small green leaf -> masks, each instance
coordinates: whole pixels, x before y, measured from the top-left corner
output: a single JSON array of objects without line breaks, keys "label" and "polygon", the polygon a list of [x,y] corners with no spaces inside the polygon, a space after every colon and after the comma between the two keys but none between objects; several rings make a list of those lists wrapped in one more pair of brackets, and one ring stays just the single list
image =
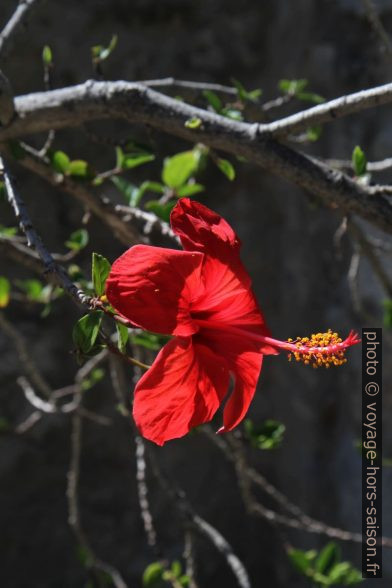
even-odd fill
[{"label": "small green leaf", "polygon": [[294,79],[294,80],[283,79],[279,81],[278,88],[284,93],[291,95],[295,95],[300,92],[302,92],[306,88],[308,84],[308,80],[304,79],[297,79],[299,80]]},{"label": "small green leaf", "polygon": [[306,136],[308,141],[314,142],[318,140],[320,137],[322,133],[322,126],[315,126],[313,127],[309,127],[306,132]]},{"label": "small green leaf", "polygon": [[288,554],[289,558],[294,566],[298,571],[306,576],[311,575],[311,564],[313,557],[314,551],[310,552],[312,556],[311,558],[308,553],[301,550],[295,549],[289,549]]},{"label": "small green leaf", "polygon": [[228,107],[221,110],[221,115],[231,119],[234,120],[241,121],[243,120],[243,116],[241,111],[237,109],[231,108]]},{"label": "small green leaf", "polygon": [[2,225],[0,225],[0,235],[6,237],[11,237],[17,234],[18,231],[17,227],[6,227]]},{"label": "small green leaf", "polygon": [[315,570],[323,574],[327,574],[328,570],[340,559],[340,555],[338,547],[335,542],[329,542],[320,552],[315,562]]},{"label": "small green leaf", "polygon": [[244,424],[245,434],[246,437],[252,446],[258,449],[268,450],[279,448],[284,438],[285,425],[282,423],[273,419],[268,419],[257,425],[254,424],[250,419],[246,419]]},{"label": "small green leaf", "polygon": [[93,59],[93,61],[98,62],[106,60],[110,55],[116,47],[118,38],[117,35],[113,35],[111,40],[108,46],[98,45],[91,47],[91,51]]},{"label": "small green leaf", "polygon": [[103,295],[105,291],[105,284],[111,268],[110,262],[103,256],[99,254],[94,252],[92,256],[92,280],[95,293],[99,297]]},{"label": "small green leaf", "polygon": [[175,189],[180,188],[197,170],[200,159],[200,153],[196,150],[182,152],[177,154],[172,157],[165,159],[162,175],[162,180],[166,186]]},{"label": "small green leaf", "polygon": [[149,350],[153,351],[157,351],[171,338],[169,337],[155,334],[144,331],[139,334],[133,334],[129,336],[129,340],[135,345],[141,346]]},{"label": "small green leaf", "polygon": [[162,578],[164,571],[163,566],[158,562],[154,562],[149,565],[145,570],[142,578],[143,586],[147,588],[155,586]]},{"label": "small green leaf", "polygon": [[123,165],[124,155],[123,149],[119,146],[116,146],[115,150],[116,156],[116,162],[115,167],[118,169],[122,169]]},{"label": "small green leaf", "polygon": [[70,162],[68,167],[67,172],[70,176],[74,176],[80,178],[91,179],[94,175],[87,161],[81,160],[74,160]]},{"label": "small green leaf", "polygon": [[192,129],[196,129],[200,128],[202,124],[202,120],[200,118],[196,117],[192,117],[192,118],[185,121],[184,126],[187,128]]},{"label": "small green leaf", "polygon": [[205,190],[204,186],[200,184],[196,183],[190,183],[182,186],[181,188],[177,189],[177,191],[176,195],[179,197],[187,197],[192,196]]},{"label": "small green leaf", "polygon": [[118,346],[119,350],[123,353],[125,353],[126,347],[129,337],[129,333],[128,328],[124,325],[118,322],[116,322],[116,329],[118,337]]},{"label": "small green leaf", "polygon": [[180,576],[181,576],[182,571],[182,567],[180,562],[178,560],[174,560],[172,563],[171,567],[171,571],[174,577],[177,578]]},{"label": "small green leaf", "polygon": [[152,161],[156,158],[154,154],[137,153],[123,153],[122,166],[121,164],[122,169],[132,169],[139,166]]},{"label": "small green leaf", "polygon": [[0,180],[0,200],[6,200],[7,198],[7,193],[4,182]]},{"label": "small green leaf", "polygon": [[94,559],[90,549],[78,544],[77,549],[77,557],[81,564],[86,567],[89,567]]},{"label": "small green leaf", "polygon": [[310,102],[314,104],[320,104],[325,102],[325,98],[318,94],[311,92],[297,92],[296,94],[296,98],[300,100]]},{"label": "small green leaf", "polygon": [[48,45],[45,45],[42,52],[42,60],[45,67],[49,67],[53,65],[53,57],[51,49]]},{"label": "small green leaf", "polygon": [[240,99],[242,102],[251,101],[256,103],[262,94],[262,89],[255,89],[251,91],[247,91],[240,81],[232,77],[232,82],[236,88],[239,100]]},{"label": "small green leaf", "polygon": [[125,198],[126,202],[131,206],[137,206],[140,200],[139,193],[139,188],[134,184],[119,176],[114,176],[110,178],[112,182]]},{"label": "small green leaf", "polygon": [[10,283],[8,279],[6,277],[0,276],[0,308],[4,308],[8,305],[10,298]]},{"label": "small green leaf", "polygon": [[216,163],[218,167],[225,176],[232,182],[235,178],[235,170],[233,166],[228,160],[220,158],[216,159]]},{"label": "small green leaf", "polygon": [[160,218],[165,222],[169,222],[170,218],[170,214],[176,203],[175,201],[171,201],[163,204],[156,200],[151,200],[145,204],[145,208],[148,210],[153,212]]},{"label": "small green leaf", "polygon": [[89,353],[94,347],[98,334],[103,315],[103,311],[93,311],[78,320],[73,329],[72,335],[74,344],[77,349],[84,354]]},{"label": "small green leaf", "polygon": [[70,165],[70,159],[66,153],[62,151],[55,151],[51,156],[51,164],[54,169],[58,172],[64,174],[68,172]]},{"label": "small green leaf", "polygon": [[88,377],[84,379],[81,386],[83,391],[86,391],[90,389],[100,381],[102,380],[105,374],[105,371],[101,368],[95,368],[89,375]]},{"label": "small green leaf", "polygon": [[215,112],[220,113],[223,107],[222,101],[221,100],[215,92],[208,90],[204,90],[203,92],[203,96],[204,96],[215,111]]},{"label": "small green leaf", "polygon": [[358,177],[362,176],[366,174],[367,166],[367,159],[365,154],[362,150],[360,146],[356,146],[353,151],[352,156],[352,162],[355,175]]},{"label": "small green leaf", "polygon": [[[44,287],[43,283],[37,279],[27,279],[25,280],[16,280],[16,285],[26,294],[28,299],[35,302],[40,302],[47,301],[49,297],[47,294],[46,296],[42,293],[48,293],[48,287]],[[51,291],[51,287],[49,287],[49,295]]]},{"label": "small green leaf", "polygon": [[388,328],[392,329],[392,299],[387,299],[383,301],[384,309],[383,323],[386,328]]},{"label": "small green leaf", "polygon": [[89,235],[87,230],[82,228],[75,231],[71,234],[69,238],[65,243],[68,248],[74,251],[78,251],[86,247],[89,241]]}]

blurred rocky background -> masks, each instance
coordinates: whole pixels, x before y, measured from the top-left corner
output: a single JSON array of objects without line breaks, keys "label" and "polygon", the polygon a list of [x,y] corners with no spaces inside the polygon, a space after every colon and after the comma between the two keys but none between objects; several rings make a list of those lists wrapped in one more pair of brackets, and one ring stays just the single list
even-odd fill
[{"label": "blurred rocky background", "polygon": [[[233,76],[249,88],[262,88],[265,101],[277,97],[279,79],[306,78],[314,91],[329,99],[390,80],[392,59],[373,30],[359,0],[276,0],[272,1],[194,0],[102,0],[64,3],[54,0],[40,4],[26,29],[18,34],[14,49],[2,65],[17,95],[43,89],[41,54],[44,44],[53,48],[55,87],[75,84],[93,77],[90,46],[108,43],[113,33],[118,35],[118,46],[104,67],[106,79],[140,80],[166,77],[229,84]],[[346,234],[336,248],[333,237],[341,222],[338,212],[327,210],[309,195],[253,166],[234,162],[238,177],[231,183],[211,165],[200,179],[207,191],[200,199],[229,219],[243,241],[243,259],[253,279],[255,290],[274,336],[283,339],[330,328],[343,332],[366,325],[366,319],[355,310],[347,276],[354,247]],[[284,356],[266,357],[257,394],[249,415],[255,423],[269,417],[283,422],[287,430],[281,448],[274,451],[249,450],[250,462],[306,513],[331,525],[361,532],[361,457],[355,445],[361,433],[360,348],[354,348],[345,367],[327,371],[311,370],[302,365],[290,365]],[[65,588],[87,586],[86,573],[67,523],[66,474],[70,457],[70,422],[67,416],[48,415],[24,436],[6,432],[0,436],[0,584],[6,588]],[[81,517],[88,537],[97,554],[120,569],[129,586],[140,586],[143,569],[156,558],[147,546],[138,505],[135,475],[135,448],[130,426],[117,412],[108,376],[88,393],[87,405],[112,419],[113,425],[108,427],[84,421],[80,497]],[[311,584],[297,573],[288,560],[284,547],[287,543],[299,549],[321,548],[328,541],[325,536],[271,526],[268,521],[246,515],[232,466],[203,434],[196,434],[154,451],[169,477],[185,490],[194,508],[224,534],[247,567],[254,587],[301,588]],[[36,305],[12,302],[5,314],[28,341],[31,354],[54,389],[70,384],[77,369],[70,330],[79,313],[69,300],[60,299],[49,316],[42,319]],[[319,142],[302,148],[327,158],[350,159],[354,145],[360,144],[371,161],[392,155],[392,121],[389,105],[327,125]],[[17,167],[13,169],[36,226],[53,252],[65,252],[63,244],[71,232],[80,227],[83,210],[68,197]],[[6,422],[16,426],[33,411],[16,382],[21,370],[13,343],[0,331],[1,411]],[[186,148],[188,144],[150,129],[108,123],[91,125],[90,130],[111,137],[135,137],[153,144],[157,161],[130,173],[131,181],[158,180],[163,158]],[[91,160],[97,169],[108,169],[114,164],[114,148],[92,142],[85,131],[78,129],[58,132],[55,145],[75,158]],[[167,559],[181,558],[182,536],[162,492],[152,479],[150,497],[157,520],[158,535]],[[202,538],[196,543],[199,587],[234,587],[237,583],[220,554]],[[382,305],[385,294],[366,260],[361,260],[358,289],[364,308],[373,318],[373,326],[382,326]],[[89,221],[90,245],[79,255],[78,264],[88,271],[93,249],[112,260],[123,250],[106,227],[93,220]],[[387,416],[391,413],[390,338],[385,330],[384,448],[386,457],[392,457],[392,438]],[[392,535],[392,469],[384,468],[384,535]],[[34,277],[5,258],[0,258],[0,274],[14,278]],[[349,542],[341,544],[344,558],[361,567],[361,545]],[[392,26],[392,3],[378,1],[377,6],[386,30]],[[385,574],[378,586],[391,586],[392,560],[387,549],[384,554]],[[15,0],[1,0],[0,27],[6,22],[15,7]],[[1,225],[14,223],[7,204],[0,202]],[[260,493],[263,503],[271,507],[270,500]]]}]

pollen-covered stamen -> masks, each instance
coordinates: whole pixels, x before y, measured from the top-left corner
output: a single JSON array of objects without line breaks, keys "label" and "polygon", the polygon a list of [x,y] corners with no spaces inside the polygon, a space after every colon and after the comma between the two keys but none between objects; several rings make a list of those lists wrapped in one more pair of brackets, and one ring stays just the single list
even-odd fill
[{"label": "pollen-covered stamen", "polygon": [[297,338],[295,341],[288,339],[286,348],[289,352],[289,362],[293,358],[297,361],[301,361],[305,364],[317,368],[323,366],[327,368],[334,366],[340,366],[347,362],[345,355],[346,349],[355,344],[359,343],[360,341],[355,333],[351,331],[348,337],[344,340],[335,332],[330,329],[326,332],[313,334],[309,337]]}]

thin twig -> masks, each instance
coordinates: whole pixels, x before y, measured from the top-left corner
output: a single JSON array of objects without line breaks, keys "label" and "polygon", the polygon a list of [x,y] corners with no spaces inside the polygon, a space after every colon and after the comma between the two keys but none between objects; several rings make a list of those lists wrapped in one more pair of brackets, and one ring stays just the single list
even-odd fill
[{"label": "thin twig", "polygon": [[51,388],[41,373],[29,351],[28,345],[24,338],[2,312],[0,312],[0,327],[12,341],[17,351],[19,360],[24,373],[30,378],[34,385],[44,397],[49,398],[51,394]]},{"label": "thin twig", "polygon": [[[86,561],[86,565],[97,585],[102,588],[105,584],[100,576],[100,572],[104,572],[110,576],[114,586],[117,588],[127,588],[127,585],[118,570],[113,566],[99,559],[95,554],[88,541],[81,523],[79,499],[79,492],[80,466],[82,442],[82,416],[79,411],[75,411],[72,417],[71,444],[71,455],[69,467],[67,475],[67,487],[66,494],[68,506],[68,521],[76,539],[85,552]],[[80,386],[77,392],[79,406],[81,403],[81,398],[82,394]]]},{"label": "thin twig", "polygon": [[171,484],[163,473],[156,460],[154,454],[150,451],[149,456],[153,472],[162,487],[171,499],[174,505],[184,519],[187,525],[191,524],[196,530],[210,541],[225,559],[228,566],[235,577],[240,588],[251,588],[250,580],[244,564],[234,552],[230,544],[220,532],[208,522],[197,514],[193,509],[187,500],[184,492]]},{"label": "thin twig", "polygon": [[42,0],[19,0],[17,7],[15,11],[3,29],[0,33],[0,56],[3,57],[10,50],[16,34],[18,30],[21,26],[26,26],[26,22],[31,12],[38,4]]},{"label": "thin twig", "polygon": [[77,303],[90,307],[91,297],[87,296],[82,290],[78,289],[70,279],[65,269],[58,265],[44,245],[33,225],[24,202],[19,193],[14,188],[10,175],[7,170],[1,157],[0,158],[0,177],[3,177],[6,189],[8,200],[12,207],[20,227],[27,239],[28,246],[34,248],[38,254],[44,266],[44,271],[52,277],[54,282],[68,293]]},{"label": "thin twig", "polygon": [[392,298],[392,281],[383,266],[378,256],[375,252],[372,246],[360,225],[352,220],[350,220],[348,226],[349,230],[351,234],[357,242],[362,252],[367,258],[370,263],[374,273],[378,278],[385,291],[390,298]]},{"label": "thin twig", "polygon": [[145,532],[148,544],[157,556],[157,557],[161,557],[161,553],[157,543],[157,536],[150,507],[148,496],[148,489],[146,481],[146,472],[145,449],[144,441],[139,435],[135,435],[136,453],[136,476],[138,491],[139,504]]},{"label": "thin twig", "polygon": [[[223,438],[215,434],[210,427],[204,427],[200,430],[205,433],[208,437],[224,454],[230,462],[234,465],[245,503],[250,512],[258,515],[272,523],[295,529],[326,536],[344,541],[349,541],[362,544],[362,534],[348,531],[328,525],[307,515],[300,507],[292,502],[263,476],[247,465],[243,450],[236,439],[231,436],[230,439],[236,450],[231,449]],[[254,483],[258,486],[288,512],[293,516],[289,517],[266,507],[254,498],[251,492],[249,481]],[[382,544],[386,547],[392,547],[392,538],[382,537]]]},{"label": "thin twig", "polygon": [[377,10],[374,4],[373,0],[362,0],[366,15],[371,25],[378,36],[382,43],[384,48],[390,57],[392,55],[392,43],[390,38],[382,23]]}]

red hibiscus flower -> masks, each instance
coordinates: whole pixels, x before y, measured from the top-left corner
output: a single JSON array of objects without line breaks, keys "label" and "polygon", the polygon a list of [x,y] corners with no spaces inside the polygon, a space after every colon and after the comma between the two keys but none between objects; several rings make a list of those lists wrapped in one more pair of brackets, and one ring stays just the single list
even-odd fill
[{"label": "red hibiscus flower", "polygon": [[174,336],[158,354],[152,366],[140,379],[135,390],[133,413],[136,424],[142,435],[160,445],[171,439],[181,437],[194,427],[211,420],[227,394],[231,375],[234,381],[232,390],[224,406],[222,432],[231,430],[243,419],[254,395],[264,354],[277,354],[281,348],[292,352],[295,358],[317,366],[343,363],[344,349],[359,341],[352,332],[344,342],[332,331],[292,342],[282,342],[271,338],[263,316],[252,291],[250,279],[240,260],[240,241],[228,223],[217,214],[198,202],[183,198],[177,204],[171,214],[171,228],[180,238],[184,251],[141,245],[133,246],[114,262],[106,286],[107,298],[116,311],[134,325],[150,331]]}]

